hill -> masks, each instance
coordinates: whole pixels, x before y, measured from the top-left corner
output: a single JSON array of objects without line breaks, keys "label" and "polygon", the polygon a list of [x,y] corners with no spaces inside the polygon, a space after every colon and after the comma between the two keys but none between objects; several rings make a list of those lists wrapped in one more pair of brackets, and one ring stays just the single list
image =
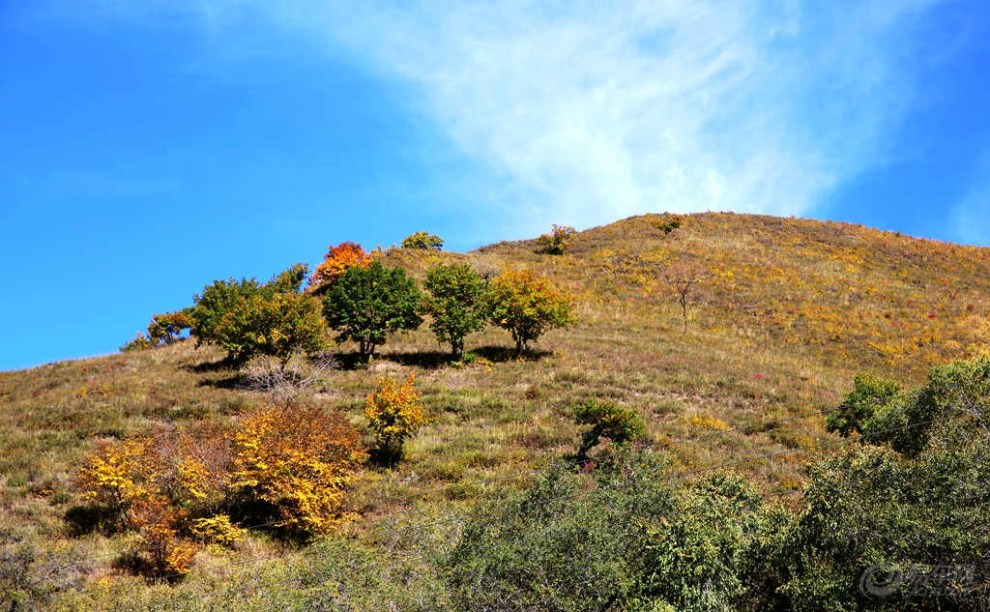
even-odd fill
[{"label": "hill", "polygon": [[[486,272],[510,267],[536,269],[576,296],[578,325],[546,335],[531,358],[515,359],[506,333],[490,328],[467,339],[474,360],[450,365],[426,328],[392,338],[372,365],[328,371],[315,388],[316,402],[345,412],[358,427],[364,425],[363,401],[381,375],[416,374],[431,422],[408,444],[409,458],[393,470],[364,470],[349,500],[359,518],[338,536],[303,549],[258,533],[235,551],[207,549],[181,585],[148,585],[115,566],[127,535],[77,534],[65,517],[80,501],[72,478],[97,441],[202,422],[233,423],[267,401],[264,393],[244,388],[237,374],[220,366],[221,353],[185,342],[162,348],[0,373],[0,534],[7,566],[14,567],[27,592],[53,606],[230,605],[266,608],[282,590],[295,598],[322,588],[347,593],[355,609],[375,608],[384,601],[407,602],[402,592],[435,594],[424,561],[457,537],[461,517],[478,502],[503,490],[527,486],[533,473],[552,459],[574,451],[581,433],[571,418],[572,405],[589,398],[608,398],[641,413],[653,444],[670,452],[681,473],[727,465],[757,482],[764,493],[798,505],[808,462],[850,443],[825,432],[823,415],[847,393],[853,374],[864,370],[911,385],[920,384],[932,365],[975,355],[990,344],[990,250],[923,240],[847,224],[746,215],[708,213],[695,215],[644,215],[578,233],[565,255],[540,254],[536,241],[503,242],[465,254],[396,249],[376,255],[419,276],[436,261],[463,260]],[[685,321],[670,269],[698,284],[687,296]]]}]

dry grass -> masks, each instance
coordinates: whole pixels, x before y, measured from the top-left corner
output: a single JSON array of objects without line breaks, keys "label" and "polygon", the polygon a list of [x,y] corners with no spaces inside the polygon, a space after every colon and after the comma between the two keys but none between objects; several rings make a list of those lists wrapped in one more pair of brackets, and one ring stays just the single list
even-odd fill
[{"label": "dry grass", "polygon": [[[363,427],[362,403],[381,375],[415,373],[432,421],[407,445],[409,459],[393,471],[366,471],[351,499],[364,518],[350,530],[364,541],[379,542],[383,525],[457,513],[483,496],[505,486],[521,486],[548,459],[576,450],[580,432],[569,418],[572,405],[589,397],[608,398],[640,410],[655,444],[668,447],[686,471],[736,461],[735,469],[757,479],[767,491],[786,492],[802,485],[806,462],[841,443],[825,433],[820,412],[838,403],[854,372],[864,369],[914,385],[932,364],[967,356],[990,343],[990,250],[919,240],[845,224],[725,214],[687,216],[673,233],[662,230],[669,217],[648,214],[577,234],[567,255],[539,255],[535,241],[497,244],[465,255],[402,251],[377,254],[421,276],[431,263],[455,257],[489,272],[507,266],[531,268],[552,276],[559,286],[578,295],[579,325],[550,334],[538,343],[539,356],[525,360],[510,358],[511,338],[494,328],[469,337],[466,349],[479,357],[468,365],[450,365],[426,328],[394,338],[369,368],[332,370],[312,389],[318,402],[342,410]],[[120,537],[75,536],[62,516],[78,502],[71,483],[76,468],[98,439],[144,432],[153,422],[178,427],[197,420],[233,421],[265,400],[265,394],[239,387],[235,373],[210,367],[220,354],[181,343],[162,349],[50,365],[0,376],[0,543],[30,543],[39,553],[38,574],[65,566],[60,579],[85,591],[113,593],[132,581],[113,570],[111,552],[124,544]],[[275,554],[281,545],[259,536],[248,541],[242,553],[207,552],[200,564],[215,572],[194,571],[182,588],[187,593],[205,592],[219,575],[237,574],[237,556]],[[688,331],[681,330],[680,308],[661,282],[662,265],[687,261],[706,273],[696,301],[690,305]]]}]

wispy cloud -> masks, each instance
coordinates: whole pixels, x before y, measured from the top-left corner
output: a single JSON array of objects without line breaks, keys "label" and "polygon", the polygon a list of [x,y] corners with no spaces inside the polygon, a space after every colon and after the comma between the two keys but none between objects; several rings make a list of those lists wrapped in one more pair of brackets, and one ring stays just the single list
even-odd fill
[{"label": "wispy cloud", "polygon": [[554,220],[585,226],[648,210],[698,211],[711,209],[791,214],[809,213],[834,186],[888,159],[888,139],[916,100],[913,33],[935,0],[860,0],[849,2],[752,1],[558,2],[325,2],[298,0],[260,3],[233,0],[189,3],[213,29],[236,21],[231,14],[312,39],[326,53],[344,57],[410,89],[414,104],[462,151],[505,181],[485,187],[487,205],[504,207],[540,226]]}]

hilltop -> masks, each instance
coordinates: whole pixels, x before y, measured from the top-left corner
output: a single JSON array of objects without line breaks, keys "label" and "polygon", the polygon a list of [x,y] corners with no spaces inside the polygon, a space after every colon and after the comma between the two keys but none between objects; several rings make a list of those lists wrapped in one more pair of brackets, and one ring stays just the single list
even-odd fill
[{"label": "hilltop", "polygon": [[[502,490],[527,486],[533,471],[575,449],[580,433],[569,414],[574,403],[591,398],[611,399],[640,413],[654,445],[669,450],[683,472],[729,463],[767,493],[798,504],[808,462],[850,443],[825,432],[823,414],[841,401],[855,372],[866,371],[909,385],[921,384],[932,365],[976,355],[990,346],[990,249],[924,240],[842,223],[720,213],[689,215],[647,214],[578,233],[564,255],[540,254],[536,241],[502,242],[464,254],[395,249],[375,255],[420,277],[436,261],[466,261],[485,273],[509,267],[537,270],[575,296],[578,324],[542,338],[533,357],[515,359],[507,333],[491,328],[469,337],[466,349],[475,357],[464,364],[449,364],[426,327],[391,338],[368,368],[330,370],[320,382],[314,398],[324,406],[342,411],[360,428],[363,402],[382,374],[415,374],[431,420],[408,444],[408,459],[393,470],[364,470],[350,498],[358,518],[341,535],[312,549],[293,549],[259,534],[233,553],[209,549],[181,586],[148,586],[112,564],[127,536],[74,535],[63,516],[80,501],[72,483],[76,469],[98,441],[200,422],[232,423],[266,402],[265,394],[240,386],[236,373],[218,366],[222,353],[185,341],[167,347],[0,373],[0,541],[7,551],[29,551],[25,581],[47,579],[46,588],[63,589],[61,605],[82,607],[124,596],[136,607],[168,600],[230,602],[264,607],[266,589],[282,580],[298,584],[322,562],[358,556],[354,567],[385,567],[378,576],[365,576],[368,591],[387,593],[422,579],[422,559],[457,535],[457,520],[477,502]],[[686,304],[687,320],[663,274],[677,268],[699,280]]]}]

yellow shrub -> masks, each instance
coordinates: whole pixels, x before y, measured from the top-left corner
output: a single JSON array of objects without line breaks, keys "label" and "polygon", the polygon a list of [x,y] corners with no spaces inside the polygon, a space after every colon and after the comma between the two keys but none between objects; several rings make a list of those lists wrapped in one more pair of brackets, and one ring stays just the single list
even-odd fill
[{"label": "yellow shrub", "polygon": [[716,417],[704,415],[694,415],[689,419],[689,423],[693,428],[722,431],[728,430],[729,426],[722,420]]},{"label": "yellow shrub", "polygon": [[117,443],[105,442],[100,444],[97,450],[86,462],[80,472],[78,482],[85,499],[104,507],[118,518],[127,519],[130,508],[137,502],[148,495],[149,491],[144,484],[144,474],[147,470],[147,455],[149,439],[132,439]]},{"label": "yellow shrub", "polygon": [[304,536],[331,531],[350,517],[343,505],[346,488],[354,479],[356,468],[366,457],[357,431],[340,415],[328,413],[317,407],[298,407],[289,409],[267,408],[260,410],[246,419],[234,437],[234,484],[248,494],[271,505],[281,519],[278,525],[291,532]]},{"label": "yellow shrub", "polygon": [[200,518],[193,520],[190,530],[194,537],[203,542],[219,544],[228,547],[233,547],[238,541],[244,537],[244,530],[231,521],[228,515],[221,514],[206,518]]},{"label": "yellow shrub", "polygon": [[375,438],[376,450],[381,460],[386,463],[393,463],[401,459],[404,440],[411,436],[427,421],[425,411],[415,387],[415,377],[411,374],[402,385],[387,375],[380,380],[378,389],[366,398],[365,412]]}]

